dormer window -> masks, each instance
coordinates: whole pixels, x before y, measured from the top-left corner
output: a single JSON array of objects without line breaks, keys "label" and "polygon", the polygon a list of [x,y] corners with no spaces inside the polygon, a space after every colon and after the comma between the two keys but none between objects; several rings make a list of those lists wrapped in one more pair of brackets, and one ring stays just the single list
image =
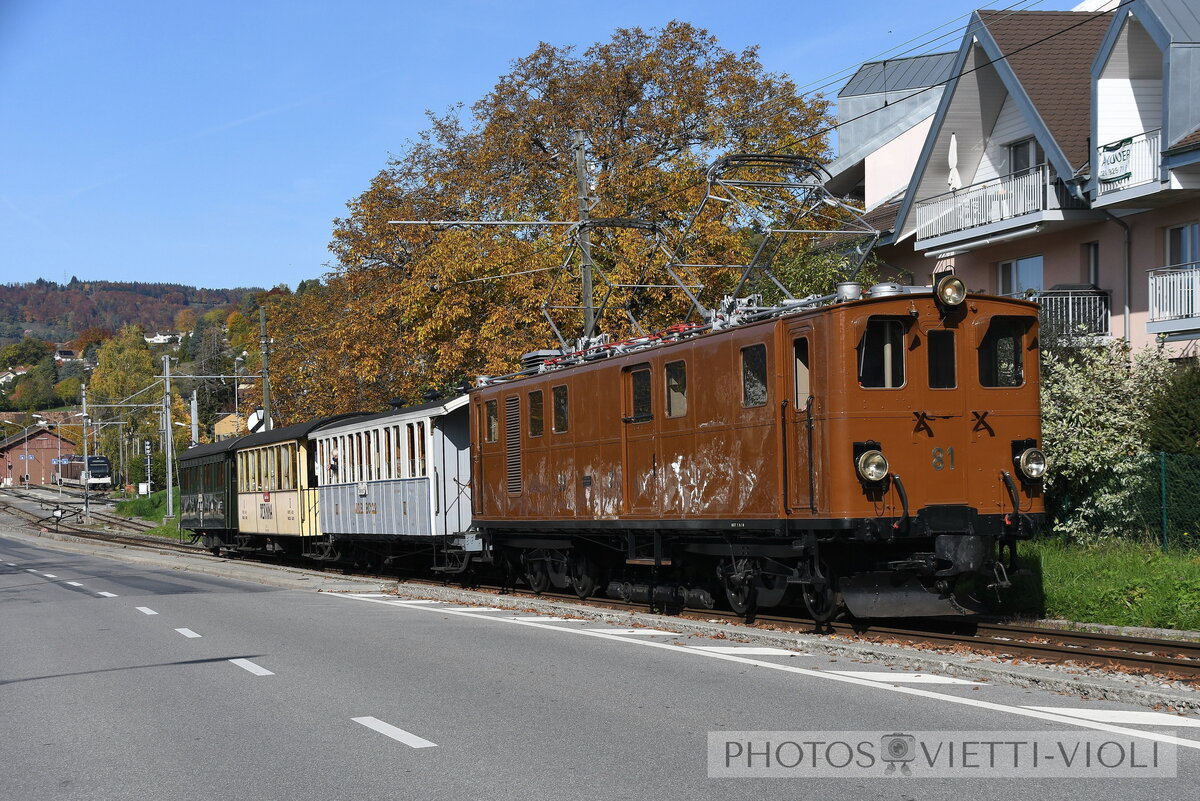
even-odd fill
[{"label": "dormer window", "polygon": [[1010,173],[1016,175],[1026,174],[1041,164],[1045,159],[1036,139],[1030,138],[1013,143],[1008,146]]}]

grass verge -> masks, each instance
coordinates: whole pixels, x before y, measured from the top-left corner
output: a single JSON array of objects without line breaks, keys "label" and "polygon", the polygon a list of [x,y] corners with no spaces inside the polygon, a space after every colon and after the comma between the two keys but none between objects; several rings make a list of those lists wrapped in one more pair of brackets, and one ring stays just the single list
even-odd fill
[{"label": "grass verge", "polygon": [[1016,577],[1013,591],[1003,605],[1004,611],[1024,616],[1046,617],[1122,626],[1139,626],[1200,631],[1200,553],[1177,551],[1165,554],[1155,544],[1125,541],[1087,547],[1067,543],[1057,539],[1044,539],[1021,543],[1019,553],[1025,566],[1031,568],[1033,575]]},{"label": "grass verge", "polygon": [[[162,490],[147,496],[138,496],[128,500],[117,502],[115,509],[117,514],[127,517],[135,517],[159,524],[143,533],[147,535],[176,539],[180,538],[179,520],[180,504],[178,488],[174,494],[174,519],[164,520],[166,512],[166,491]],[[185,533],[183,537],[188,537],[191,533]]]}]

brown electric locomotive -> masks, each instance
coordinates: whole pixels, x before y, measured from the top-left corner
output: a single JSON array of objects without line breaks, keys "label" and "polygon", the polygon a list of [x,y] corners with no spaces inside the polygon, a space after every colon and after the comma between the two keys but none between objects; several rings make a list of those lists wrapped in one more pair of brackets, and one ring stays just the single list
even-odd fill
[{"label": "brown electric locomotive", "polygon": [[524,371],[504,379],[484,380],[471,392],[474,523],[499,558],[522,573],[533,588],[572,587],[582,598],[595,593],[678,605],[709,606],[721,591],[738,613],[781,604],[799,594],[815,619],[826,620],[845,608],[859,618],[965,613],[978,590],[1009,587],[1017,540],[1030,537],[1043,519],[1038,376],[1038,313],[1036,304],[1016,299],[966,294],[960,280],[949,275],[935,288],[881,284],[866,292],[848,284],[826,305],[755,309],[700,327],[679,326],[658,335],[530,361]]}]

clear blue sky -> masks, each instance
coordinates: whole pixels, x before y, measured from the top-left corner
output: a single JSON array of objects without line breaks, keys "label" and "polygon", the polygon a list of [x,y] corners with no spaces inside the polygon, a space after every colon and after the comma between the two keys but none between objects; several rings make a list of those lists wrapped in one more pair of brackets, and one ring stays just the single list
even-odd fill
[{"label": "clear blue sky", "polygon": [[[471,102],[487,92],[513,59],[529,53],[539,41],[585,46],[608,38],[614,27],[656,27],[676,18],[705,27],[733,51],[757,44],[767,69],[790,74],[801,86],[820,86],[839,74],[825,91],[834,95],[853,67],[919,36],[921,52],[955,49],[957,34],[930,45],[930,37],[949,32],[975,7],[1006,8],[1013,0],[988,4],[958,0],[862,0],[853,3],[612,0],[598,3],[444,0],[434,2],[230,0],[0,0],[0,282],[83,279],[169,281],[209,287],[290,284],[325,274],[332,219],[425,124],[424,110]],[[1029,6],[1041,10],[1068,9],[1073,3],[1050,0]]]}]

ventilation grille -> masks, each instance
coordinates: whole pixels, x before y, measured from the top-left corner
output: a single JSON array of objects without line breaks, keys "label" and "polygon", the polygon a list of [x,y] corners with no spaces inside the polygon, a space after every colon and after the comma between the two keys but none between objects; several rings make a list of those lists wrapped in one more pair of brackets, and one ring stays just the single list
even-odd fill
[{"label": "ventilation grille", "polygon": [[512,396],[505,399],[505,434],[507,490],[511,493],[520,493],[522,488],[521,473],[521,441],[520,401],[518,396]]}]

